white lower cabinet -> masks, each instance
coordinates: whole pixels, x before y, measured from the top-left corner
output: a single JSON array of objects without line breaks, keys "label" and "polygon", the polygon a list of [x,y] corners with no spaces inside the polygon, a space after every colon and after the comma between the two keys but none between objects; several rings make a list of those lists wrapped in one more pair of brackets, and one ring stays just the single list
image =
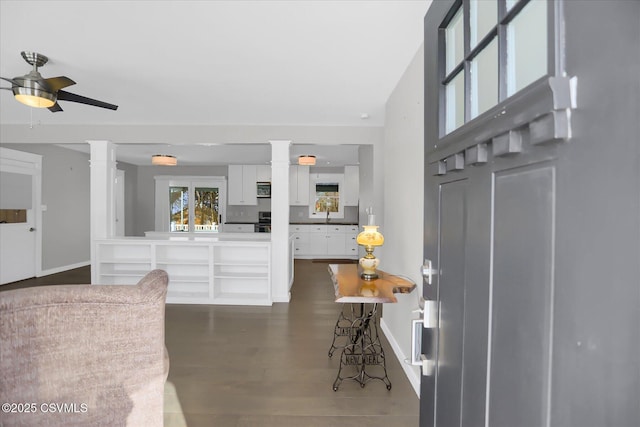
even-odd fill
[{"label": "white lower cabinet", "polygon": [[167,271],[169,278],[167,303],[210,304],[251,305],[272,305],[271,282],[271,242],[224,241],[191,241],[187,242],[151,240],[150,241],[123,239],[100,240],[96,242],[95,276],[94,284],[135,284],[146,274],[155,268]]},{"label": "white lower cabinet", "polygon": [[226,232],[232,232],[251,233],[255,231],[255,226],[253,223],[249,224],[235,223],[227,223],[223,225],[223,231]]},{"label": "white lower cabinet", "polygon": [[356,237],[358,233],[358,225],[304,224],[291,224],[290,229],[294,243],[294,256],[297,258],[344,258],[357,259],[358,255],[358,246],[356,242]]},{"label": "white lower cabinet", "polygon": [[294,257],[298,257],[309,253],[311,244],[310,237],[309,233],[294,233],[293,237],[294,245]]}]

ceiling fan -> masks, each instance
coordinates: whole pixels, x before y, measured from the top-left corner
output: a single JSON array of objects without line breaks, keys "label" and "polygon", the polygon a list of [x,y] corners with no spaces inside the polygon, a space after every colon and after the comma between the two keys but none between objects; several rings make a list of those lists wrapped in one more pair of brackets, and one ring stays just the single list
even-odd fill
[{"label": "ceiling fan", "polygon": [[0,79],[10,82],[13,86],[10,88],[0,88],[12,91],[17,101],[29,106],[39,108],[47,108],[53,112],[63,111],[57,101],[69,101],[113,110],[117,110],[118,106],[61,90],[76,83],[68,77],[62,76],[44,79],[38,71],[38,67],[42,66],[48,62],[48,58],[38,53],[24,51],[20,53],[27,63],[33,66],[32,71],[23,76],[11,78],[0,77]]}]

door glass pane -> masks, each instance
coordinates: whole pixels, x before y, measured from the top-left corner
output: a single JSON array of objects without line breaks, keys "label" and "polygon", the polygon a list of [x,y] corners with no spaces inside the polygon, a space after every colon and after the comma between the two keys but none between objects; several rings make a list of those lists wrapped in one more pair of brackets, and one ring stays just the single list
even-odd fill
[{"label": "door glass pane", "polygon": [[445,92],[446,115],[445,120],[446,133],[449,133],[461,126],[464,122],[464,73],[460,72],[456,77],[447,84]]},{"label": "door glass pane", "polygon": [[32,175],[2,171],[0,174],[0,209],[32,209]]},{"label": "door glass pane", "polygon": [[213,188],[195,187],[194,212],[195,215],[194,222],[196,232],[209,232],[218,230],[219,218],[219,188]]},{"label": "door glass pane", "polygon": [[539,78],[547,74],[547,1],[535,0],[529,2],[507,27],[507,90],[509,96],[520,90]]},{"label": "door glass pane", "polygon": [[482,39],[497,25],[497,0],[470,0],[470,42],[472,50],[478,43]]},{"label": "door glass pane", "polygon": [[471,119],[481,114],[498,103],[498,44],[497,39],[495,39],[477,55],[471,63]]},{"label": "door glass pane", "polygon": [[446,74],[449,74],[462,60],[464,56],[464,32],[462,6],[460,8],[448,25],[446,29]]},{"label": "door glass pane", "polygon": [[13,223],[27,223],[27,210],[23,209],[0,209],[0,224]]},{"label": "door glass pane", "polygon": [[189,194],[188,187],[172,187],[169,188],[170,214],[170,231],[175,232],[189,232]]},{"label": "door glass pane", "polygon": [[507,11],[508,11],[520,0],[506,0],[506,5]]}]

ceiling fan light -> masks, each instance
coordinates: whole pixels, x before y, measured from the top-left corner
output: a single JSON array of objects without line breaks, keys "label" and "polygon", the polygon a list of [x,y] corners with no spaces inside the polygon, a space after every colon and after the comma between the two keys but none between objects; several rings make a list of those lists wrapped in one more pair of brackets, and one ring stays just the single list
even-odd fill
[{"label": "ceiling fan light", "polygon": [[312,155],[302,155],[298,157],[298,165],[308,166],[312,166],[316,164],[316,156]]},{"label": "ceiling fan light", "polygon": [[171,166],[176,166],[177,164],[177,159],[175,156],[164,154],[157,154],[152,156],[152,165]]},{"label": "ceiling fan light", "polygon": [[36,108],[49,108],[56,104],[56,95],[36,88],[24,87],[12,87],[15,99],[25,105]]}]

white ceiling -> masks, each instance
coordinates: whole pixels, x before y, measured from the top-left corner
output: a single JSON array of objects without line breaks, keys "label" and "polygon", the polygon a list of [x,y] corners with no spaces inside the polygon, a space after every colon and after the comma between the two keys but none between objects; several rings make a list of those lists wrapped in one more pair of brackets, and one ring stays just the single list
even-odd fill
[{"label": "white ceiling", "polygon": [[19,53],[25,49],[49,56],[49,62],[39,70],[45,78],[64,75],[78,82],[64,90],[119,105],[119,109],[114,111],[68,102],[59,103],[65,111],[56,113],[27,107],[15,101],[9,91],[0,91],[0,124],[77,125],[278,125],[383,126],[385,103],[421,44],[423,36],[423,20],[431,0],[383,0],[195,1],[58,1],[0,0],[0,76],[11,78],[25,74],[31,69]]}]

